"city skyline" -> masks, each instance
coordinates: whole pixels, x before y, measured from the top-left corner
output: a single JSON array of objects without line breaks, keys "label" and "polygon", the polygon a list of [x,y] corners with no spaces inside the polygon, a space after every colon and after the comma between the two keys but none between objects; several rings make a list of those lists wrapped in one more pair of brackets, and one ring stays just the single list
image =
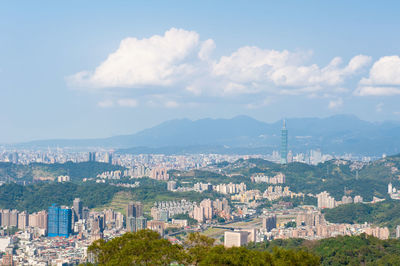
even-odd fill
[{"label": "city skyline", "polygon": [[239,2],[169,2],[153,1],[149,3],[131,2],[80,2],[58,3],[43,1],[41,5],[26,0],[22,6],[9,1],[0,3],[0,29],[3,33],[0,40],[0,122],[6,130],[0,132],[1,143],[28,141],[35,139],[74,138],[94,138],[133,133],[174,118],[226,118],[244,114],[266,122],[276,121],[284,117],[325,117],[336,114],[353,114],[368,121],[399,120],[400,110],[397,105],[399,94],[398,72],[400,61],[398,43],[400,37],[395,33],[399,25],[397,16],[398,2],[390,1],[385,5],[374,3],[337,1],[333,3],[284,1],[279,3],[257,1],[250,5]]}]

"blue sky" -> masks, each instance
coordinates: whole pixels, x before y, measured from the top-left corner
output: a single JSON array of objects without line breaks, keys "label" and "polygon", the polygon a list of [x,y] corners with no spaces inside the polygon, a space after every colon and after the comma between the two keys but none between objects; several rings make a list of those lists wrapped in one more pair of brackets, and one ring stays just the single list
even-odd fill
[{"label": "blue sky", "polygon": [[225,118],[246,114],[263,121],[273,121],[286,117],[324,117],[337,114],[352,114],[369,121],[400,120],[400,33],[399,4],[395,1],[164,1],[0,1],[0,106],[0,143],[53,138],[90,138],[132,133],[170,119],[187,117],[193,119],[208,117]]}]

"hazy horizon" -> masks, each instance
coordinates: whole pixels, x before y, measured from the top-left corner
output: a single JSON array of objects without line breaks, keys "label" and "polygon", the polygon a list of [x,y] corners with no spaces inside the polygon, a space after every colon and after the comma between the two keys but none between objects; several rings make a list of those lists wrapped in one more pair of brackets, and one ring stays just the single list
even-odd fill
[{"label": "hazy horizon", "polygon": [[[192,118],[186,117],[169,119],[148,127],[145,127],[133,132],[129,132],[113,135],[81,137],[74,137],[76,138],[66,136],[64,137],[56,137],[44,138],[30,139],[12,142],[0,142],[0,145],[10,145],[22,143],[26,143],[38,141],[53,140],[82,140],[103,139],[115,137],[120,136],[133,135],[148,129],[151,129],[160,125],[171,121],[184,120],[188,120],[194,122],[198,121],[211,119],[212,120],[231,120],[240,117],[246,117],[268,124],[273,124],[278,123],[284,120],[309,119],[326,119],[334,117],[354,117],[359,120],[371,123],[384,123],[391,122],[400,124],[400,121],[394,120],[369,121],[367,120],[361,119],[355,115],[351,114],[338,114],[326,116],[316,117],[318,116],[298,117],[284,117],[276,120],[270,121],[264,121],[256,118],[249,115],[240,114],[230,117],[210,117]],[[290,123],[288,126],[290,127]]]}]

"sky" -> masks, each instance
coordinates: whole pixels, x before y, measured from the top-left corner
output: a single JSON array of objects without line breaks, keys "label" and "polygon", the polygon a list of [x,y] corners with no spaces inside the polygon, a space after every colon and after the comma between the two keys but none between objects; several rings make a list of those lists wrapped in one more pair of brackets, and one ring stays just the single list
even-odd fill
[{"label": "sky", "polygon": [[400,19],[398,12],[400,5],[398,1],[147,1],[0,1],[0,144],[42,139],[69,138],[94,138],[133,133],[171,119],[230,118],[239,115],[248,115],[262,121],[269,122],[292,117],[325,117],[340,114],[352,114],[369,121],[400,120]]}]

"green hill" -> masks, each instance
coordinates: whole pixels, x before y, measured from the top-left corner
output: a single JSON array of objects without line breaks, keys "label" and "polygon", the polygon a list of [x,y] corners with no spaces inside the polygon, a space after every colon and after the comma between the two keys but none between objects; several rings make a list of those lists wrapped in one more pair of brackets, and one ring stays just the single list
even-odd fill
[{"label": "green hill", "polygon": [[277,248],[282,248],[290,250],[303,250],[320,257],[320,261],[321,265],[391,265],[400,265],[400,240],[396,239],[385,240],[381,240],[374,237],[363,234],[359,236],[340,236],[333,238],[329,238],[316,241],[312,241],[301,239],[275,240],[259,243],[251,243],[247,248],[254,250],[268,251],[272,251]]},{"label": "green hill", "polygon": [[82,178],[92,178],[103,172],[107,171],[124,170],[125,168],[115,165],[99,162],[82,162],[78,163],[68,162],[62,164],[58,163],[52,164],[36,163],[32,163],[28,165],[24,165],[0,162],[0,181],[23,181],[30,182],[35,179],[42,177],[48,177],[55,178],[60,175],[69,175],[73,181],[78,180],[82,180]]},{"label": "green hill", "polygon": [[332,209],[328,209],[324,210],[326,220],[333,223],[362,223],[366,222],[375,224],[381,226],[387,226],[391,229],[393,229],[398,225],[400,225],[400,201],[390,200],[385,201],[372,204],[350,204],[342,205]]}]

